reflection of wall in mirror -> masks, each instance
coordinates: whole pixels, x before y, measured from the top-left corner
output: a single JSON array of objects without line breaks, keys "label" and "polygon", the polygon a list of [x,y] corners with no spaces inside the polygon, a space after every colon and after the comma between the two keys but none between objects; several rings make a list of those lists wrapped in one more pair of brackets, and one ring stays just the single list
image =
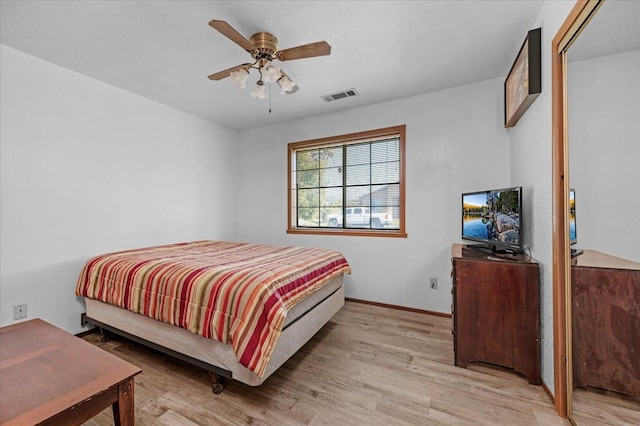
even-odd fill
[{"label": "reflection of wall in mirror", "polygon": [[568,91],[570,104],[568,121],[569,125],[569,156],[571,185],[580,189],[580,247],[597,250],[629,260],[640,261],[640,227],[637,216],[640,209],[640,193],[638,186],[640,171],[637,160],[640,156],[640,127],[637,119],[640,115],[640,81],[637,77],[640,66],[640,49],[623,53],[569,63]]}]

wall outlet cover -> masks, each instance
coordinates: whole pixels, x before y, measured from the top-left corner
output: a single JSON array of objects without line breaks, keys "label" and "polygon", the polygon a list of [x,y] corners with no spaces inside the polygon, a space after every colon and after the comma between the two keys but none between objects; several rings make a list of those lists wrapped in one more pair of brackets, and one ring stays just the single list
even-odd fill
[{"label": "wall outlet cover", "polygon": [[26,304],[15,305],[13,308],[14,314],[13,319],[14,317],[14,320],[22,319],[27,317],[27,304],[25,303]]}]

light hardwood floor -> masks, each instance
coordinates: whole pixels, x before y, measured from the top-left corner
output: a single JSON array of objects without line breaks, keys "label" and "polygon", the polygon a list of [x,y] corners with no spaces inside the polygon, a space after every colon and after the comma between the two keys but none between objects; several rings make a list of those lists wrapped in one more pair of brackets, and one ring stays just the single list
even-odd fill
[{"label": "light hardwood floor", "polygon": [[[220,396],[211,393],[209,377],[206,372],[120,338],[102,344],[98,334],[87,335],[84,339],[142,368],[143,372],[135,378],[135,412],[138,425],[404,425],[570,425],[568,421],[558,417],[542,387],[529,385],[525,379],[509,370],[480,364],[466,369],[453,366],[452,319],[351,302],[347,302],[344,308],[307,344],[260,387],[253,387],[231,381]],[[91,425],[112,425],[111,410],[106,410],[86,424]]]},{"label": "light hardwood floor", "polygon": [[640,425],[640,399],[622,394],[591,388],[580,388],[574,389],[573,400],[573,419],[578,426],[600,426],[604,425],[619,426],[636,426]]}]

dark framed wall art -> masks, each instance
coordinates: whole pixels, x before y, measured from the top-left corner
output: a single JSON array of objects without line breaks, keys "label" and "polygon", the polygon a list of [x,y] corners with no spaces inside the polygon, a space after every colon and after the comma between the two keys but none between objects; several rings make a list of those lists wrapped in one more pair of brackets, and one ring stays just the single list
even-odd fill
[{"label": "dark framed wall art", "polygon": [[529,31],[505,81],[504,86],[504,112],[505,128],[513,127],[541,92],[541,28],[537,28]]}]

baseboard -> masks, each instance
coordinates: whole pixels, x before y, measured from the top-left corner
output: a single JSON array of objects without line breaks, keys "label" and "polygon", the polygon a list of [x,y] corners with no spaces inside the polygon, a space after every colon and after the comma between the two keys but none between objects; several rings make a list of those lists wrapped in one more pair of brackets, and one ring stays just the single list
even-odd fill
[{"label": "baseboard", "polygon": [[549,388],[547,387],[546,382],[545,384],[543,380],[542,385],[541,385],[545,393],[546,393],[554,407],[555,407],[555,399]]},{"label": "baseboard", "polygon": [[[419,309],[383,303],[351,298],[345,298],[346,301],[363,304],[376,306],[399,310],[412,312],[430,315],[447,318],[452,318],[451,314]],[[77,334],[74,336],[81,338],[94,333],[99,330],[95,327]],[[553,403],[553,398],[547,387],[543,384],[546,394],[551,398]]]},{"label": "baseboard", "polygon": [[357,303],[370,305],[388,308],[393,309],[425,314],[442,317],[448,318],[452,318],[451,314],[413,308],[383,303],[363,300],[351,298],[345,298],[346,301]]},{"label": "baseboard", "polygon": [[77,337],[82,338],[94,333],[95,333],[99,330],[97,328],[93,327],[90,329],[74,335]]}]

